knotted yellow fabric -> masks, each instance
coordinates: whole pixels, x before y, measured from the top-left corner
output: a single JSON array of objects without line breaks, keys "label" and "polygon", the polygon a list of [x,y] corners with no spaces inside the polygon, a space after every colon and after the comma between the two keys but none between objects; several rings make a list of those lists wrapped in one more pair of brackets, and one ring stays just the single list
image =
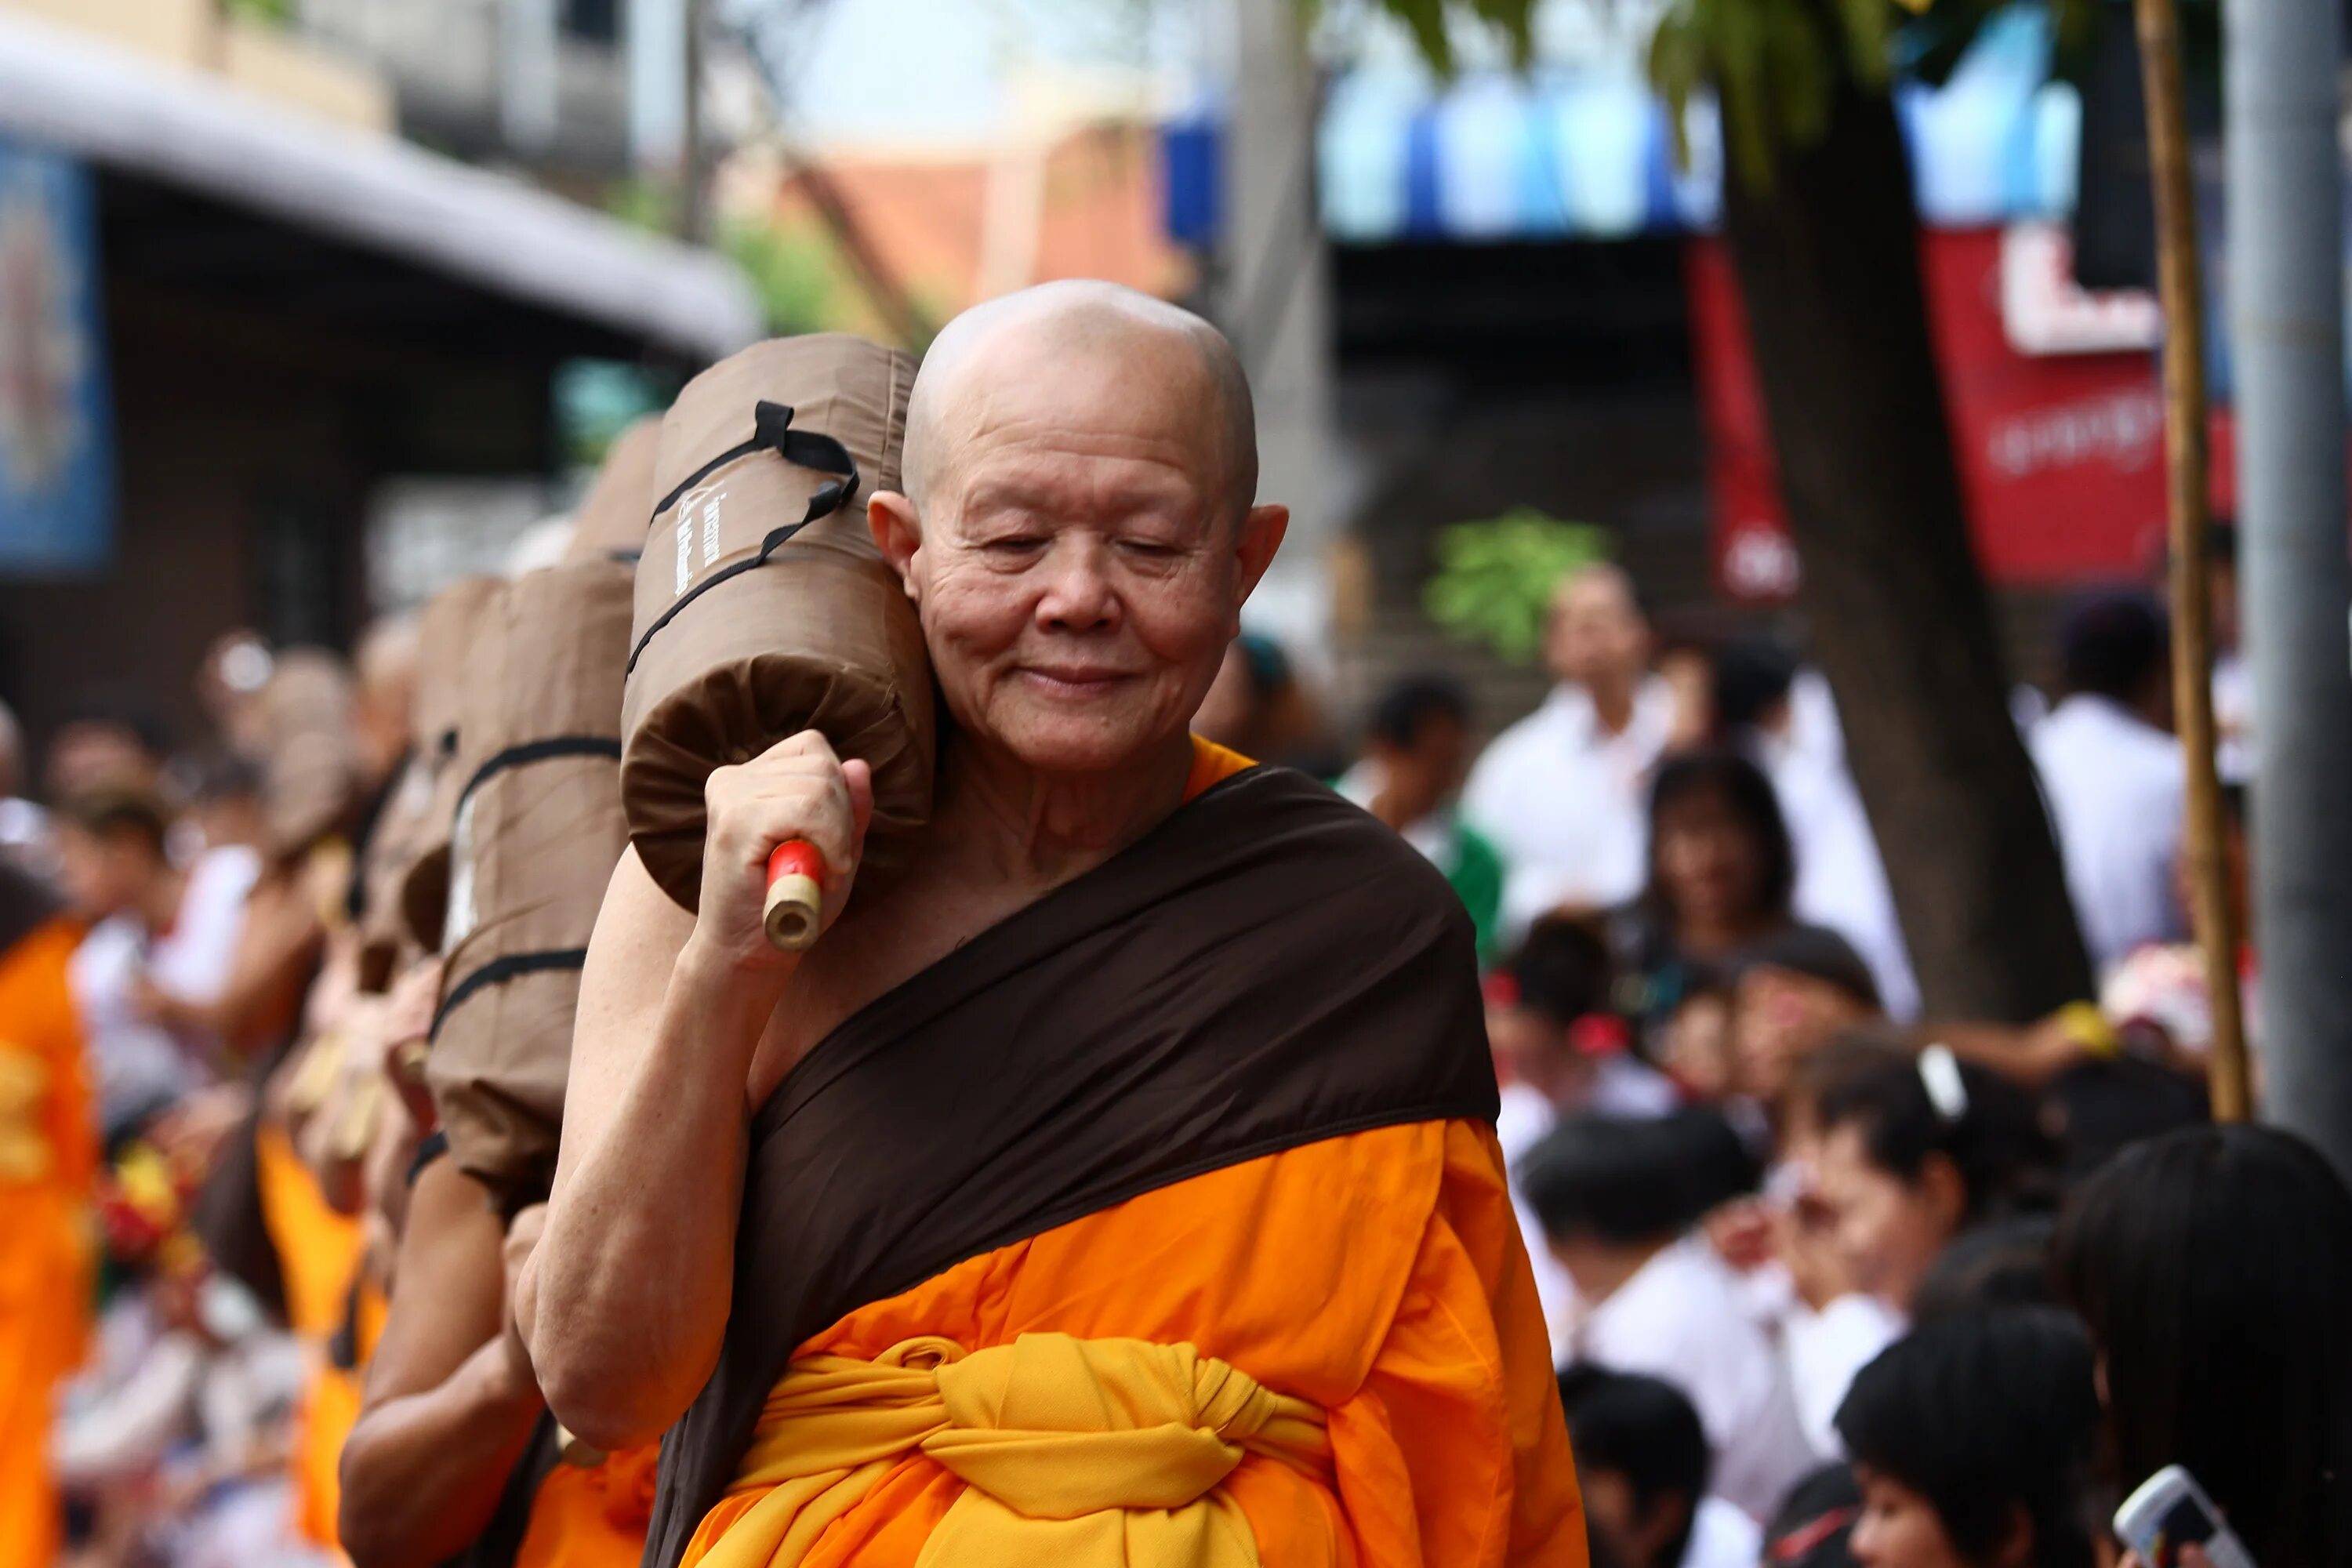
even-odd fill
[{"label": "knotted yellow fabric", "polygon": [[1036,1332],[975,1353],[940,1337],[907,1340],[871,1363],[827,1354],[797,1361],[770,1395],[732,1491],[768,1490],[702,1559],[711,1568],[789,1568],[802,1562],[824,1531],[912,1454],[927,1455],[968,1485],[923,1547],[917,1568],[1024,1568],[1048,1561],[1063,1568],[1259,1568],[1251,1527],[1220,1485],[1248,1452],[1269,1456],[1328,1479],[1331,1450],[1319,1408],[1268,1391],[1242,1372],[1188,1345]]}]

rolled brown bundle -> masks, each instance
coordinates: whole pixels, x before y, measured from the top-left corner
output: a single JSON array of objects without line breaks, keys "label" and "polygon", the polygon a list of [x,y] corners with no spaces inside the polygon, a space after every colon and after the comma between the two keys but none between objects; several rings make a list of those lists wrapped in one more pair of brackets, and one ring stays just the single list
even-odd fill
[{"label": "rolled brown bundle", "polygon": [[574,517],[574,530],[563,557],[565,563],[591,559],[637,560],[645,544],[655,492],[655,470],[661,427],[660,417],[649,415],[633,423],[614,439]]},{"label": "rolled brown bundle", "polygon": [[397,880],[398,913],[409,937],[424,951],[439,951],[447,900],[448,845],[459,792],[467,775],[461,752],[461,733],[469,701],[478,715],[477,725],[488,729],[494,689],[476,655],[475,639],[499,616],[493,613],[509,589],[505,579],[475,575],[447,584],[425,605],[418,617],[419,658],[413,722],[414,750],[430,781],[431,792]]},{"label": "rolled brown bundle", "polygon": [[299,860],[321,841],[346,831],[356,802],[358,773],[352,718],[353,686],[343,661],[322,648],[299,647],[281,652],[258,700],[265,853],[281,865]]},{"label": "rolled brown bundle", "polygon": [[687,910],[698,905],[708,774],[808,728],[821,731],[843,756],[862,758],[873,767],[875,805],[863,872],[886,875],[929,815],[936,745],[931,675],[919,626],[898,577],[874,544],[861,504],[874,490],[897,489],[914,360],[855,337],[822,335],[760,343],[708,370],[686,386],[663,424],[656,481],[662,494],[636,575],[635,637],[623,711],[623,791],[632,840],[652,879]]},{"label": "rolled brown bundle", "polygon": [[494,696],[485,725],[462,717],[460,754],[469,759],[452,835],[442,996],[433,1022],[425,1072],[457,1164],[488,1186],[509,1213],[545,1196],[555,1162],[582,964],[606,885],[627,840],[618,783],[620,689],[629,642],[633,572],[623,563],[591,559],[531,573],[513,583],[474,644],[494,647],[500,668],[482,674]]}]

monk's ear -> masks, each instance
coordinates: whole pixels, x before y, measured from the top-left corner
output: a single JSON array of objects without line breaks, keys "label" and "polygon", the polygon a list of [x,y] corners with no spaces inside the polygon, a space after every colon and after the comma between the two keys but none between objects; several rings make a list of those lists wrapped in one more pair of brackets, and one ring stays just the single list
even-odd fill
[{"label": "monk's ear", "polygon": [[1238,574],[1236,607],[1249,596],[1272,563],[1286,535],[1290,515],[1288,507],[1279,505],[1255,505],[1243,520],[1236,546]]},{"label": "monk's ear", "polygon": [[913,574],[913,564],[921,546],[920,520],[912,501],[903,494],[887,490],[875,492],[868,503],[868,525],[879,552],[899,575],[909,599],[919,600]]}]

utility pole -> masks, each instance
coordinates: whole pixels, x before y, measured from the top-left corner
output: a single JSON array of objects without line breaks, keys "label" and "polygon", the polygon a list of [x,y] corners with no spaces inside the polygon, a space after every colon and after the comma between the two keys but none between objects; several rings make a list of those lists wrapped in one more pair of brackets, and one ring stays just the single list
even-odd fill
[{"label": "utility pole", "polygon": [[683,79],[679,216],[680,237],[694,245],[707,243],[710,236],[708,180],[700,113],[705,0],[678,0],[682,32]]},{"label": "utility pole", "polygon": [[2352,560],[2347,560],[2347,427],[2337,7],[2334,0],[2227,0],[2225,15],[2228,309],[2235,363],[2242,567],[2248,601],[2242,619],[2254,677],[2253,877],[2263,1011],[2259,1043],[2264,1117],[2307,1137],[2352,1179],[2352,647],[2346,620],[2352,605]]},{"label": "utility pole", "polygon": [[1253,596],[1251,623],[1278,637],[1314,668],[1321,665],[1330,630],[1332,605],[1328,558],[1350,500],[1337,436],[1333,390],[1335,347],[1328,257],[1315,201],[1316,95],[1297,6],[1266,0],[1223,0],[1207,9],[1211,50],[1228,93],[1221,163],[1222,203],[1221,273],[1213,307],[1218,324],[1232,338],[1251,381],[1256,410],[1261,465],[1260,500],[1291,507],[1291,527],[1276,563]]}]

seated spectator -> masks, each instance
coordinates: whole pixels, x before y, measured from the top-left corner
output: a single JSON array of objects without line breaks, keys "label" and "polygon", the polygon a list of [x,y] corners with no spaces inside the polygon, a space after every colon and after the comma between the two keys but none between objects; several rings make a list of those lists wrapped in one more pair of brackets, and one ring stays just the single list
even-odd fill
[{"label": "seated spectator", "polygon": [[1997,1074],[1958,1060],[1947,1050],[1932,1047],[1916,1058],[1895,1057],[1859,1068],[1823,1089],[1818,1106],[1817,1188],[1854,1286],[1907,1316],[1921,1279],[1952,1239],[1973,1224],[2047,1205],[2056,1160],[2029,1096]]},{"label": "seated spectator", "polygon": [[1617,1558],[1630,1568],[1755,1568],[1761,1537],[1754,1520],[1706,1489],[1712,1464],[1704,1427],[1691,1402],[1676,1387],[1655,1377],[1619,1373],[1589,1363],[1561,1373],[1559,1382],[1590,1529],[1611,1538]]},{"label": "seated spectator", "polygon": [[2053,1215],[2034,1212],[1990,1222],[1957,1236],[1923,1276],[1914,1294],[1912,1319],[1918,1325],[1992,1308],[2057,1305],[2050,1279],[2051,1249],[2056,1223]]},{"label": "seated spectator", "polygon": [[1619,905],[1640,892],[1645,850],[1644,802],[1652,775],[1676,724],[1674,689],[1650,669],[1654,640],[1630,576],[1614,564],[1600,563],[1568,574],[1554,590],[1546,634],[1544,659],[1558,683],[1539,709],[1496,737],[1473,768],[1465,796],[1465,811],[1501,848],[1507,869],[1504,917],[1507,936],[1549,912],[1591,912]]},{"label": "seated spectator", "polygon": [[1753,763],[1731,752],[1706,752],[1669,758],[1659,769],[1650,799],[1648,886],[1644,893],[1612,920],[1612,938],[1620,973],[1620,1010],[1637,1020],[1645,1053],[1662,1052],[1664,1027],[1685,995],[1704,984],[1704,970],[1797,925],[1790,908],[1796,869],[1792,847],[1770,784]]},{"label": "seated spectator", "polygon": [[2230,1526],[2262,1568],[2334,1568],[2352,1560],[2352,1192],[2312,1147],[2278,1129],[2235,1125],[2179,1131],[2126,1150],[2077,1191],[2063,1214],[2054,1245],[2053,1276],[2062,1297],[2086,1322],[2099,1358],[2117,1497],[2169,1463],[2186,1467],[2227,1516]]},{"label": "seated spectator", "polygon": [[1838,1426],[1853,1459],[1864,1502],[1849,1544],[1862,1568],[2093,1568],[2100,1560],[2086,1521],[2089,1468],[2099,1419],[2091,1348],[2078,1322],[2053,1309],[2011,1309],[1959,1316],[1922,1327],[1892,1346],[1861,1372],[1838,1415]]},{"label": "seated spectator", "polygon": [[2185,772],[2179,749],[2167,731],[2170,706],[2169,636],[2162,607],[2144,593],[2118,592],[2090,598],[2073,609],[2060,633],[2063,698],[2029,736],[2086,948],[2096,970],[2103,974],[2145,943],[2177,942],[2188,930],[2174,882],[2185,814]]},{"label": "seated spectator", "polygon": [[1728,1194],[1707,1149],[1722,1147],[1697,1125],[1708,1112],[1692,1111],[1670,1119],[1621,1120],[1588,1115],[1569,1118],[1522,1163],[1522,1176],[1551,1253],[1575,1283],[1580,1313],[1570,1336],[1570,1359],[1660,1376],[1679,1386],[1698,1408],[1716,1458],[1715,1489],[1755,1519],[1762,1519],[1816,1457],[1801,1433],[1780,1358],[1745,1305],[1739,1279],[1695,1229],[1704,1214]]},{"label": "seated spectator", "polygon": [[1815,926],[1787,925],[1730,955],[1719,967],[1734,996],[1730,1030],[1738,1089],[1766,1106],[1780,1099],[1792,1068],[1842,1031],[1880,1017],[1879,1000],[1872,973],[1853,948],[1834,931]]},{"label": "seated spectator", "polygon": [[[1664,1114],[1675,1104],[1672,1087],[1627,1051],[1628,1030],[1623,1020],[1608,1011],[1612,971],[1606,945],[1586,924],[1555,916],[1535,925],[1507,968],[1488,978],[1486,1020],[1501,1087],[1496,1131],[1507,1161],[1513,1168],[1567,1114],[1588,1110],[1631,1116]],[[1513,1175],[1513,1198],[1557,1356],[1565,1354],[1575,1310],[1575,1287],[1545,1246],[1543,1232],[1518,1175]]]},{"label": "seated spectator", "polygon": [[1371,710],[1362,759],[1337,781],[1338,791],[1394,829],[1444,874],[1473,918],[1482,968],[1497,959],[1504,867],[1494,844],[1463,820],[1455,805],[1469,756],[1471,708],[1468,694],[1459,682],[1443,675],[1409,677],[1391,686]]},{"label": "seated spectator", "polygon": [[207,853],[188,871],[174,864],[167,850],[167,816],[158,801],[142,794],[117,792],[83,796],[68,806],[58,840],[68,898],[92,927],[74,959],[70,975],[94,1069],[102,1132],[110,1142],[215,1076],[220,1041],[205,1025],[205,1012],[226,985],[243,921],[244,903],[259,868],[250,849],[234,848]]}]

